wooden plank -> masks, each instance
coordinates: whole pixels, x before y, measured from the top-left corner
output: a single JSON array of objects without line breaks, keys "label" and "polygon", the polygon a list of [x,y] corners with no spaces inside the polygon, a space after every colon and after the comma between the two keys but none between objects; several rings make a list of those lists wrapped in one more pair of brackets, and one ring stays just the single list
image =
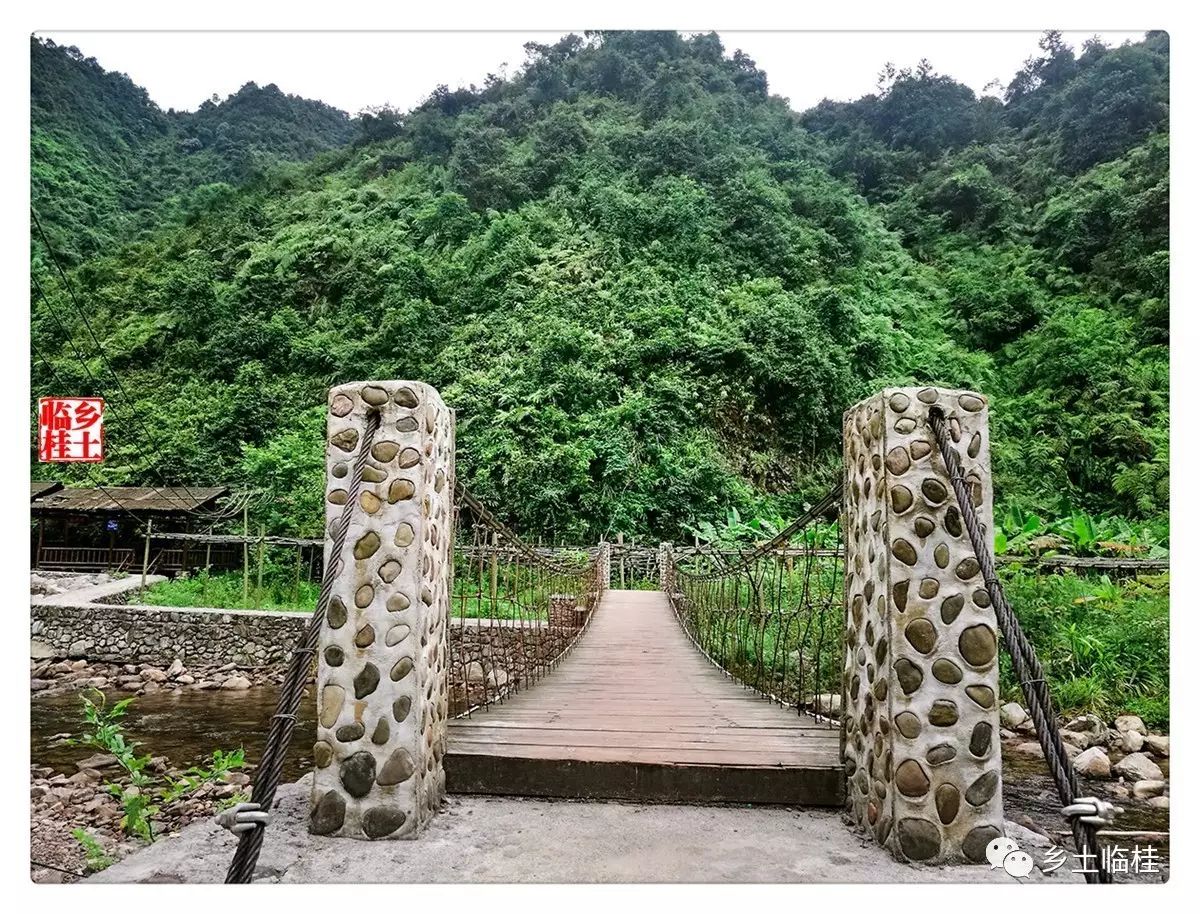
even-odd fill
[{"label": "wooden plank", "polygon": [[837,805],[845,798],[838,726],[779,707],[730,679],[698,652],[683,632],[662,593],[655,591],[608,591],[588,631],[557,671],[541,682],[467,718],[452,721],[446,766],[449,789],[456,792],[685,802],[748,802]]}]

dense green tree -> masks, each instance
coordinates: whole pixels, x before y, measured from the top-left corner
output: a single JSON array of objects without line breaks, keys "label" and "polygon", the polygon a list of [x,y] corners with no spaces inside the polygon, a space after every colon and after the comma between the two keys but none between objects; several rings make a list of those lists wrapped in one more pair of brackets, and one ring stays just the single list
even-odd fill
[{"label": "dense green tree", "polygon": [[[105,365],[43,246],[35,240],[33,270],[49,300],[33,303],[34,396],[67,382],[73,391],[110,393],[110,458],[99,471],[109,480],[155,482],[151,463],[173,480],[243,484],[264,493],[256,512],[272,529],[313,534],[321,530],[322,415],[326,388],[349,379],[404,376],[434,383],[458,413],[459,476],[509,520],[532,534],[586,540],[619,532],[672,537],[727,510],[793,515],[837,478],[842,410],[882,384],[932,383],[978,388],[992,398],[997,496],[1151,517],[1167,511],[1167,39],[1158,34],[1119,49],[1090,44],[1078,54],[1052,32],[1000,99],[984,98],[927,66],[886,74],[877,94],[797,114],[770,92],[768,78],[745,53],[727,54],[716,35],[604,31],[528,47],[528,62],[512,79],[488,78],[482,88],[437,88],[413,111],[371,110],[356,118],[253,84],[192,114],[158,111],[141,90],[74,51],[34,42],[33,198],[108,359]],[[113,392],[109,364],[132,402]],[[92,383],[69,342],[86,357]]]}]

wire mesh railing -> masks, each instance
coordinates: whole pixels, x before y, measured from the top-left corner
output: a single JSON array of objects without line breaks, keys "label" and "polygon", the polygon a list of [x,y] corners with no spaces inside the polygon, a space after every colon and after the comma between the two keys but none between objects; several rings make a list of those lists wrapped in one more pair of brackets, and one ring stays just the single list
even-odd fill
[{"label": "wire mesh railing", "polygon": [[541,680],[558,664],[586,629],[607,583],[607,546],[591,550],[540,549],[525,543],[463,488],[458,488],[458,532],[455,546],[449,641],[450,706],[452,716],[467,716]]},{"label": "wire mesh railing", "polygon": [[681,624],[696,646],[715,664],[734,679],[770,699],[836,725],[841,703],[843,610],[843,572],[837,516],[841,490],[839,485],[807,513],[767,542],[747,551],[690,548],[680,553],[664,546],[661,560],[666,568],[662,582]]}]

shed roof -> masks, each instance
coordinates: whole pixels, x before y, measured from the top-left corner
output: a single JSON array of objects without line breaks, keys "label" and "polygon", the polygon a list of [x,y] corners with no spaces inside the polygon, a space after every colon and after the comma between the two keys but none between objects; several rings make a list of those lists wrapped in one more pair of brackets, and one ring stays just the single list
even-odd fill
[{"label": "shed roof", "polygon": [[159,513],[179,513],[208,507],[217,499],[230,493],[227,486],[204,487],[180,486],[170,488],[110,486],[102,488],[66,487],[35,498],[32,503],[33,513],[111,513],[121,511]]},{"label": "shed roof", "polygon": [[31,501],[35,500],[42,496],[62,489],[64,484],[54,481],[35,481],[31,480]]}]

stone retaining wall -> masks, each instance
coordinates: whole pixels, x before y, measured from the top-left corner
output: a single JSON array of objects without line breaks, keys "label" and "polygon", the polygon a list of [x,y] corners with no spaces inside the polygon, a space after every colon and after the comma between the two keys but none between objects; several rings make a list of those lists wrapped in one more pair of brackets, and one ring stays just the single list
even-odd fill
[{"label": "stone retaining wall", "polygon": [[76,658],[167,666],[177,658],[190,667],[235,663],[246,668],[284,663],[308,622],[310,614],[299,612],[242,611],[170,608],[106,603],[36,603],[31,606],[31,637],[43,656]]},{"label": "stone retaining wall", "polygon": [[[39,603],[31,605],[31,639],[39,644],[40,657],[63,658],[167,666],[178,657],[187,666],[236,664],[243,667],[283,664],[308,623],[309,613],[172,608],[108,603]],[[578,631],[527,623],[523,628],[504,621],[454,619],[448,627],[456,676],[467,677],[469,663],[478,662],[487,674],[496,671],[493,679],[524,678],[528,666],[557,656]]]}]

